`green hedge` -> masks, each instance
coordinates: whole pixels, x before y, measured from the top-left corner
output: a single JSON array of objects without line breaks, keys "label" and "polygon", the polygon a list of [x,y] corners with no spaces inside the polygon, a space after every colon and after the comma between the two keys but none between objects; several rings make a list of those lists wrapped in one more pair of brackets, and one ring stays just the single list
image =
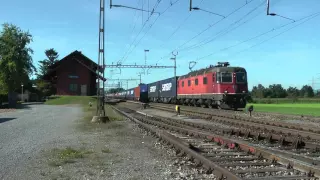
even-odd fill
[{"label": "green hedge", "polygon": [[253,98],[251,102],[249,101],[247,101],[251,103],[264,104],[280,104],[297,103],[307,104],[312,103],[320,103],[320,98]]},{"label": "green hedge", "polygon": [[6,94],[0,94],[0,105],[1,103],[2,102],[8,102],[8,95]]}]

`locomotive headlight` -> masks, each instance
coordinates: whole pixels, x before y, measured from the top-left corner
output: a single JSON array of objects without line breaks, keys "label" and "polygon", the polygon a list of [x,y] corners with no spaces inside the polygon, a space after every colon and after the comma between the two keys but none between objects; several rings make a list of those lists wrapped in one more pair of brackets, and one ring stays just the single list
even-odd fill
[{"label": "locomotive headlight", "polygon": [[246,93],[246,91],[241,91],[244,93]]},{"label": "locomotive headlight", "polygon": [[229,92],[227,91],[223,92],[226,94]]}]

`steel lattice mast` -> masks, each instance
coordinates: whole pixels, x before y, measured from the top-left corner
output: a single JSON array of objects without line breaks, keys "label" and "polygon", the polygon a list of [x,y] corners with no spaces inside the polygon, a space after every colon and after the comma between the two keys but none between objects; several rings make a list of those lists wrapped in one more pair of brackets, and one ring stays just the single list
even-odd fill
[{"label": "steel lattice mast", "polygon": [[[100,6],[99,25],[99,44],[98,63],[98,74],[102,73],[103,80],[105,77],[104,69],[105,67],[105,56],[104,51],[105,43],[104,45],[105,39],[105,0],[100,0]],[[101,92],[100,77],[98,77],[97,96],[97,116],[105,116],[104,99],[105,101],[105,91],[104,93],[105,86],[103,82],[102,84],[102,90]]]}]

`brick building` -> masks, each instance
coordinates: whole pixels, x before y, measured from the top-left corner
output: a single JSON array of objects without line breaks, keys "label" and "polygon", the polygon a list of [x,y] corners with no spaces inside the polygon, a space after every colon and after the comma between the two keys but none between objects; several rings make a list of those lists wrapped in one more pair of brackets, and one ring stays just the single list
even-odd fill
[{"label": "brick building", "polygon": [[[56,89],[56,95],[76,95],[89,96],[96,95],[97,87],[97,81],[98,75],[97,73],[98,65],[79,51],[75,51],[65,57],[51,66],[49,72],[45,75],[44,79],[51,82]],[[101,77],[100,75],[100,79],[106,81]]]}]

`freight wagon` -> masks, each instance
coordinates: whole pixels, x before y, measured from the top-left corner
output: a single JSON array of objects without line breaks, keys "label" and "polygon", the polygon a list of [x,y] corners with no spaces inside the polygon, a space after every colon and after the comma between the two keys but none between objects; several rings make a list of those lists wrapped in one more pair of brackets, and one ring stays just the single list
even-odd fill
[{"label": "freight wagon", "polygon": [[139,84],[139,86],[135,87],[134,90],[134,100],[137,101],[144,102],[148,102],[148,86],[145,84]]},{"label": "freight wagon", "polygon": [[154,102],[167,103],[171,103],[175,104],[176,102],[177,92],[177,88],[176,84],[178,77],[172,77],[174,78],[170,78],[162,80],[148,84],[148,93],[149,101]]},{"label": "freight wagon", "polygon": [[154,82],[147,85],[142,83],[138,87],[128,90],[133,93],[129,94],[127,93],[124,97],[120,92],[120,97],[131,100],[135,100],[143,102],[154,102],[178,104],[183,104],[191,106],[214,107],[227,109],[231,108],[235,109],[240,108],[245,108],[246,104],[246,98],[248,91],[247,73],[244,67],[229,67],[229,62],[218,62],[215,66],[211,65],[206,68],[191,72],[183,76],[170,78]]}]

